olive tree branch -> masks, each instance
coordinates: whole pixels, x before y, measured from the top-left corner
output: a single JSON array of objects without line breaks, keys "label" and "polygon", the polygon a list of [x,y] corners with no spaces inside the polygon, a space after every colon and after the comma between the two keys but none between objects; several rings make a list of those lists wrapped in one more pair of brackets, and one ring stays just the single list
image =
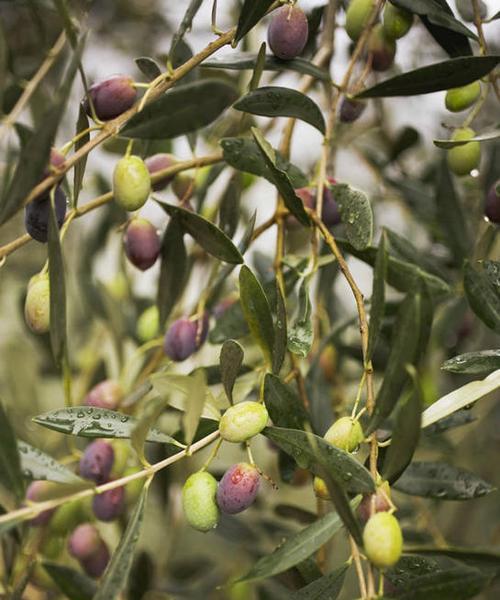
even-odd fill
[{"label": "olive tree branch", "polygon": [[38,86],[50,69],[65,45],[66,36],[63,31],[57,39],[55,43],[48,52],[44,60],[35,74],[27,84],[23,92],[10,112],[3,120],[0,126],[0,140],[11,126],[15,123]]},{"label": "olive tree branch", "polygon": [[124,486],[132,481],[146,478],[150,478],[159,471],[200,450],[209,445],[219,437],[219,432],[218,430],[208,435],[197,442],[177,453],[142,470],[124,477],[90,488],[85,489],[75,493],[40,502],[34,503],[29,506],[12,511],[0,516],[0,530],[4,524],[14,521],[20,521],[30,519],[35,517],[44,511],[53,509],[67,502],[78,500],[89,497],[114,489]]},{"label": "olive tree branch", "polygon": [[[189,169],[211,165],[223,160],[222,151],[218,153],[184,161],[180,161],[169,167],[158,171],[151,175],[151,180],[153,183],[161,179],[166,176],[170,176]],[[113,192],[111,191],[97,197],[80,207],[70,210],[66,216],[65,223],[80,217],[100,207],[109,202],[113,199]],[[28,234],[24,234],[11,242],[0,247],[0,260],[4,259],[9,255],[28,243],[34,239]]]},{"label": "olive tree branch", "polygon": [[[76,152],[68,158],[60,169],[55,173],[47,177],[33,188],[21,204],[25,205],[37,198],[56,184],[64,175],[68,171],[95,148],[108,139],[118,134],[125,125],[134,115],[138,113],[141,106],[141,99],[134,106],[114,119],[106,122],[100,132],[91,139]],[[152,89],[145,106],[158,98],[202,62],[222,47],[230,43],[234,37],[236,28],[232,28],[176,69],[163,81]]]}]

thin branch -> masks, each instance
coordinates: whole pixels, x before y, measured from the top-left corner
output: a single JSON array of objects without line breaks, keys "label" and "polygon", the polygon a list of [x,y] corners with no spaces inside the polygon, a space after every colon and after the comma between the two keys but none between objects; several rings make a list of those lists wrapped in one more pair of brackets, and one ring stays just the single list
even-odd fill
[{"label": "thin branch", "polygon": [[51,49],[49,50],[45,59],[40,66],[38,70],[28,83],[25,88],[22,94],[11,111],[4,119],[1,124],[0,131],[0,140],[11,126],[15,123],[38,86],[50,69],[65,45],[66,35],[62,32]]},{"label": "thin branch", "polygon": [[124,486],[132,481],[149,477],[161,470],[180,460],[189,454],[189,456],[207,446],[219,437],[219,431],[217,430],[197,442],[177,453],[142,470],[95,487],[85,489],[75,493],[42,502],[34,503],[30,506],[15,510],[0,516],[0,525],[14,521],[20,521],[33,518],[45,511],[53,509],[67,502],[93,496],[104,492]]}]

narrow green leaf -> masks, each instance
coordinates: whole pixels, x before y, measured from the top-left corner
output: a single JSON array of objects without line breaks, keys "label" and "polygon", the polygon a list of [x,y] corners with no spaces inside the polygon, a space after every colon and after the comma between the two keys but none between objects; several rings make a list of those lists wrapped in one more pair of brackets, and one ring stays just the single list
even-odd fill
[{"label": "narrow green leaf", "polygon": [[0,485],[13,495],[18,500],[22,499],[24,495],[24,489],[20,457],[16,441],[16,436],[4,407],[3,402],[0,402]]},{"label": "narrow green leaf", "polygon": [[467,261],[464,268],[464,289],[469,304],[474,313],[478,316],[485,325],[500,334],[500,291],[495,288],[487,274],[482,268],[476,269]]},{"label": "narrow green leaf", "polygon": [[251,114],[270,117],[290,117],[301,120],[311,125],[324,134],[325,132],[325,121],[320,109],[314,101],[302,93],[290,88],[275,86],[264,86],[248,93],[237,101],[232,107],[236,109]]},{"label": "narrow green leaf", "polygon": [[309,353],[311,349],[314,337],[312,319],[312,308],[309,296],[309,277],[305,277],[302,281],[299,287],[298,302],[298,309],[296,318],[289,329],[288,334],[288,348],[291,352],[305,358]]},{"label": "narrow green leaf", "polygon": [[[137,425],[137,419],[129,415],[101,408],[81,406],[54,410],[34,417],[33,421],[37,424],[61,433],[90,438],[119,438],[128,439]],[[147,437],[147,441],[169,444],[182,447],[175,439],[155,429],[151,429]]]},{"label": "narrow green leaf", "polygon": [[282,382],[280,378],[267,372],[265,377],[264,390],[264,400],[267,409],[274,426],[292,429],[304,430],[305,426],[309,421],[309,417],[299,396],[290,386]]},{"label": "narrow green leaf", "polygon": [[442,397],[435,402],[422,413],[422,427],[424,428],[442,419],[488,395],[492,392],[500,388],[500,369],[495,371],[482,380],[470,382]]},{"label": "narrow green leaf", "polygon": [[457,192],[446,161],[442,161],[438,168],[435,197],[438,219],[446,238],[455,265],[461,267],[464,259],[468,256],[470,248],[470,236],[461,202]]},{"label": "narrow green leaf", "polygon": [[235,171],[229,181],[220,201],[219,208],[219,228],[229,237],[233,236],[237,229],[241,213],[241,197],[243,189],[243,179],[241,171]]},{"label": "narrow green leaf", "polygon": [[[75,209],[78,205],[78,200],[82,187],[87,161],[88,155],[85,155],[75,164],[74,168],[73,191],[73,206]],[[84,107],[81,103],[80,106],[75,135],[78,135],[89,128],[89,120]],[[74,146],[74,151],[76,152],[90,140],[90,132],[88,132],[77,140]]]},{"label": "narrow green leaf", "polygon": [[221,380],[227,397],[230,403],[233,404],[233,398],[232,394],[234,385],[240,371],[243,362],[244,354],[242,346],[234,340],[230,339],[225,341],[221,348],[220,357]]},{"label": "narrow green leaf", "polygon": [[140,461],[143,466],[150,466],[145,456],[145,444],[147,440],[149,432],[158,419],[167,404],[166,398],[162,397],[153,397],[148,401],[143,403],[141,412],[137,418],[137,422],[130,434],[131,444],[135,451]]},{"label": "narrow green leaf", "polygon": [[287,320],[285,300],[283,296],[279,282],[276,279],[276,315],[273,352],[273,361],[272,370],[275,375],[279,375],[282,366],[285,358],[286,353],[288,336],[287,329]]},{"label": "narrow green leaf", "polygon": [[62,254],[62,250],[54,204],[54,196],[52,192],[51,196],[49,216],[48,239],[49,278],[50,296],[50,337],[53,356],[57,365],[62,365],[66,348],[67,325],[66,322],[66,297],[64,264]]},{"label": "narrow green leaf", "polygon": [[482,78],[495,68],[500,61],[500,55],[491,55],[487,56],[476,56],[456,58],[416,69],[381,82],[357,94],[356,98],[407,96],[431,93],[463,86]]},{"label": "narrow green leaf", "polygon": [[263,557],[254,565],[246,575],[239,580],[240,582],[261,580],[281,573],[298,564],[310,556],[335,535],[342,527],[342,522],[336,512],[332,512],[319,519],[311,525],[292,535],[271,554]]},{"label": "narrow green leaf", "polygon": [[146,77],[148,81],[152,81],[161,75],[162,71],[155,60],[149,57],[143,56],[145,57],[139,57],[134,60],[138,68]]},{"label": "narrow green leaf", "polygon": [[206,79],[175,87],[155,101],[148,105],[140,112],[130,119],[120,134],[125,137],[143,139],[168,139],[199,130],[210,124],[237,99],[237,93],[233,87],[224,82],[213,79]]},{"label": "narrow green leaf", "polygon": [[235,44],[241,40],[265,15],[273,3],[273,0],[245,0],[240,13],[238,21],[237,29],[234,40]]},{"label": "narrow green leaf", "polygon": [[387,270],[388,258],[386,246],[386,234],[384,230],[381,236],[376,256],[372,289],[369,329],[369,333],[366,360],[371,360],[381,330],[385,308],[385,280],[387,276]]},{"label": "narrow green leaf", "polygon": [[97,588],[96,582],[79,571],[65,565],[62,565],[54,562],[44,561],[42,565],[65,598],[72,600],[92,600],[96,594]]},{"label": "narrow green leaf", "polygon": [[174,216],[168,224],[162,240],[161,253],[161,261],[160,274],[158,283],[157,304],[159,312],[160,331],[163,331],[164,326],[167,319],[183,291],[187,278],[187,273],[188,259],[183,237],[184,231],[179,219]]},{"label": "narrow green leaf", "polygon": [[421,16],[427,16],[430,21],[435,24],[449,29],[462,34],[472,39],[477,40],[477,36],[454,17],[446,2],[436,2],[436,0],[391,0],[391,3],[414,14]]},{"label": "narrow green leaf", "polygon": [[377,395],[375,408],[368,429],[367,433],[375,430],[382,421],[390,415],[395,406],[402,391],[408,380],[408,373],[405,366],[414,363],[417,353],[419,340],[415,332],[420,332],[422,295],[418,291],[408,294],[401,304],[393,331],[390,347],[390,353],[381,388]]},{"label": "narrow green leaf", "polygon": [[381,473],[386,480],[391,484],[395,482],[405,470],[411,461],[418,444],[421,428],[421,421],[422,405],[421,390],[417,379],[414,376],[414,387],[398,405],[394,428],[390,445],[385,454]]},{"label": "narrow green leaf", "polygon": [[495,130],[482,133],[478,134],[473,137],[466,140],[455,140],[437,139],[433,140],[434,145],[440,148],[447,149],[458,146],[461,146],[472,141],[482,142],[496,139],[500,138],[500,129],[495,129]]},{"label": "narrow green leaf", "polygon": [[497,572],[500,568],[500,554],[489,549],[460,547],[454,546],[437,547],[433,546],[422,545],[412,546],[410,551],[424,556],[427,561],[429,556],[442,557],[447,557],[457,561],[463,562],[482,571],[489,572]]},{"label": "narrow green leaf", "polygon": [[176,47],[183,38],[186,32],[191,29],[193,20],[202,4],[203,0],[191,0],[187,8],[180,25],[178,29],[173,36],[168,54],[171,61],[172,60],[172,56],[175,52]]},{"label": "narrow green leaf", "polygon": [[84,40],[82,40],[78,48],[74,53],[65,75],[60,79],[64,82],[56,94],[50,107],[40,120],[40,125],[36,130],[21,152],[16,169],[2,203],[0,207],[0,225],[11,218],[22,206],[24,200],[32,189],[41,179],[48,162],[56,131],[63,114],[80,60],[83,48]]},{"label": "narrow green leaf", "polygon": [[493,486],[474,474],[465,470],[443,462],[421,462],[415,461],[409,465],[403,474],[394,485],[397,490],[410,495],[445,500],[467,500],[481,497],[494,491]]},{"label": "narrow green leaf", "polygon": [[292,429],[273,427],[268,427],[262,432],[283,450],[294,458],[300,467],[311,470],[316,473],[324,469],[332,478],[340,486],[347,492],[358,493],[371,493],[374,489],[374,484],[370,474],[365,467],[358,462],[349,454],[331,445],[322,438],[311,433]]},{"label": "narrow green leaf", "polygon": [[364,193],[346,184],[334,184],[332,188],[335,200],[339,207],[341,219],[345,226],[346,236],[350,244],[357,250],[362,250],[369,246],[371,242],[373,233],[373,216],[370,202]]},{"label": "narrow green leaf", "polygon": [[0,106],[3,106],[3,98],[6,79],[7,70],[8,66],[8,48],[5,35],[4,29],[0,23]]},{"label": "narrow green leaf", "polygon": [[[463,600],[474,597],[488,581],[489,577],[477,570],[461,563],[450,564],[449,562],[442,565],[425,554],[413,554],[420,550],[411,548],[412,555],[404,555],[395,566],[385,572],[384,576],[398,589],[391,597],[400,598],[408,600],[442,600],[446,599]],[[437,550],[436,556],[440,556]],[[447,556],[444,552],[442,556]]]},{"label": "narrow green leaf", "polygon": [[[311,62],[300,57],[290,60],[282,60],[277,58],[272,55],[266,55],[264,65],[264,70],[273,71],[285,71],[289,70],[313,77],[322,81],[330,82],[330,76],[327,70],[316,66]],[[254,70],[258,60],[258,54],[246,52],[239,53],[231,52],[224,56],[212,58],[203,62],[203,68],[210,68],[234,70]]]},{"label": "narrow green leaf", "polygon": [[199,245],[207,252],[222,261],[234,264],[241,264],[243,261],[243,257],[232,241],[215,225],[210,221],[192,211],[158,201],[158,203],[164,210],[167,214],[176,219],[181,227],[194,238]]},{"label": "narrow green leaf", "polygon": [[266,53],[266,42],[262,42],[262,43],[256,56],[255,66],[253,70],[252,77],[248,86],[248,92],[252,91],[258,88],[264,69],[265,71]]},{"label": "narrow green leaf", "polygon": [[93,600],[113,600],[119,596],[126,584],[131,567],[135,550],[140,534],[150,481],[149,479],[144,486],[139,499],[130,518],[125,531],[116,550],[113,554],[99,585],[98,590]]},{"label": "narrow green leaf", "polygon": [[[347,494],[344,490],[330,475],[326,470],[320,468],[319,474],[325,483],[331,500],[338,514],[347,530],[358,546],[363,546],[363,541],[361,528],[354,513],[352,505],[349,501]],[[357,507],[360,499],[359,496],[351,502]]]},{"label": "narrow green leaf", "polygon": [[83,483],[83,480],[72,471],[52,458],[51,456],[23,441],[19,440],[18,447],[21,464],[21,468],[25,476],[35,480],[47,480],[67,484],[72,484]]},{"label": "narrow green leaf", "polygon": [[449,372],[467,374],[487,374],[500,368],[500,349],[495,349],[491,350],[486,350],[475,352],[471,352],[456,356],[444,362],[441,369]]},{"label": "narrow green leaf", "polygon": [[[440,277],[438,277],[428,272],[417,265],[411,263],[389,255],[387,266],[387,283],[396,289],[403,292],[410,292],[422,280],[427,286],[433,297],[439,298],[449,294],[451,290],[449,284]],[[371,266],[375,266],[377,250],[374,246],[362,251],[357,250],[345,240],[337,239],[337,242],[340,248]]]},{"label": "narrow green leaf", "polygon": [[265,139],[262,134],[257,128],[253,127],[252,133],[264,160],[268,168],[272,182],[276,187],[283,198],[285,204],[288,209],[297,219],[301,223],[307,227],[310,223],[309,218],[304,208],[302,200],[296,195],[288,174],[277,166],[276,156],[273,148]]},{"label": "narrow green leaf", "polygon": [[272,360],[274,341],[274,328],[271,311],[268,300],[260,283],[250,269],[244,264],[240,270],[239,278],[240,294],[240,299],[244,317],[251,333],[260,347],[266,361],[271,366]]},{"label": "narrow green leaf", "polygon": [[328,574],[323,576],[291,594],[290,600],[336,600],[343,587],[344,581],[349,565],[346,564]]},{"label": "narrow green leaf", "polygon": [[189,376],[189,381],[190,387],[188,397],[188,402],[182,420],[185,442],[188,446],[192,443],[198,427],[203,411],[207,392],[206,377],[203,369],[197,369],[193,374]]},{"label": "narrow green leaf", "polygon": [[[271,171],[263,156],[257,144],[254,140],[241,137],[236,138],[223,138],[220,142],[224,156],[224,160],[230,165],[236,169],[266,178],[269,181],[274,184]],[[286,160],[277,152],[275,152],[277,167],[287,173],[291,183],[294,188],[298,188],[306,186],[308,181],[307,177],[295,166]]]}]

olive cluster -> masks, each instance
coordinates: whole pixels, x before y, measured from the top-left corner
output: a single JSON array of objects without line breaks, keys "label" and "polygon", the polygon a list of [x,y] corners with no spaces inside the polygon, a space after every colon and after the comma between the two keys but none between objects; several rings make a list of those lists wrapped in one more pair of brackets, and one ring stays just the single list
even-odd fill
[{"label": "olive cluster", "polygon": [[[363,536],[364,551],[370,562],[378,568],[383,569],[393,566],[401,557],[403,539],[401,529],[398,521],[392,512],[395,508],[391,500],[390,486],[387,481],[380,481],[374,494],[364,496],[358,508],[358,516],[364,525]],[[363,442],[365,437],[359,420],[348,417],[342,417],[334,422],[324,435],[324,439],[333,446],[350,453],[356,451]],[[331,500],[326,483],[319,477],[314,477],[313,486],[316,496],[324,500]]]},{"label": "olive cluster", "polygon": [[[204,470],[193,473],[186,481],[183,487],[182,498],[185,517],[189,524],[198,531],[206,532],[216,527],[219,520],[220,512],[227,514],[235,514],[243,511],[253,504],[259,490],[261,477],[259,470],[255,465],[245,462],[241,462],[233,465],[226,471],[219,482],[209,473]],[[250,401],[244,401],[230,407],[223,415],[219,424],[219,432],[222,439],[228,442],[237,443],[246,442],[264,429],[268,420],[268,414],[264,405],[258,402]]]},{"label": "olive cluster", "polygon": [[[70,556],[77,560],[86,574],[94,578],[100,577],[105,570],[110,558],[110,550],[100,531],[99,522],[110,522],[119,518],[128,506],[132,506],[138,499],[143,483],[141,479],[134,479],[124,487],[114,488],[88,498],[73,500],[54,509],[44,511],[36,516],[31,522],[35,527],[43,527],[47,529],[46,541],[41,549],[42,554],[50,558],[58,558],[64,551],[65,546]],[[140,467],[129,465],[130,454],[128,445],[118,440],[111,442],[104,440],[95,440],[87,446],[81,457],[78,469],[80,476],[93,482],[98,485],[139,472]],[[115,405],[117,391],[115,383],[107,380],[95,387],[87,396],[87,404],[92,406]],[[58,490],[58,485],[48,481],[36,480],[29,485],[26,494],[26,502],[40,502],[54,498]]]}]

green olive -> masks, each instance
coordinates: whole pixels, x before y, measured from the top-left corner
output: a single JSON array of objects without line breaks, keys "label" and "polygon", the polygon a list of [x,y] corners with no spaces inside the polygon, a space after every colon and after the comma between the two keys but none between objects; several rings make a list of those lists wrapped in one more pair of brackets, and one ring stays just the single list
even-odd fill
[{"label": "green olive", "polygon": [[191,475],[186,481],[183,487],[182,494],[182,498],[184,513],[189,524],[195,529],[202,532],[206,532],[216,527],[219,517],[219,510],[216,502],[217,482],[213,476],[206,472],[198,472]]},{"label": "green olive", "polygon": [[220,436],[227,441],[237,443],[243,442],[251,438],[261,432],[267,424],[268,418],[268,413],[265,406],[260,403],[252,401],[244,401],[232,406],[225,412],[220,421],[219,426]]},{"label": "green olive", "polygon": [[151,190],[151,183],[150,174],[144,162],[139,156],[126,156],[119,160],[115,167],[113,175],[113,190],[114,198],[118,205],[127,211],[133,211],[137,210],[143,206],[148,198]]},{"label": "green olive", "polygon": [[374,7],[374,0],[352,0],[350,3],[346,13],[346,21],[345,28],[348,35],[353,41],[357,41],[368,23]]},{"label": "green olive", "polygon": [[30,281],[25,302],[25,308],[24,310],[26,323],[34,333],[41,334],[48,332],[50,327],[50,291],[48,275],[36,275]]},{"label": "green olive", "polygon": [[373,565],[380,569],[388,568],[396,564],[401,556],[403,540],[401,529],[398,520],[391,514],[387,512],[379,512],[370,517],[363,531],[363,541],[365,553],[367,557]]},{"label": "green olive", "polygon": [[384,9],[383,16],[383,26],[384,32],[388,38],[397,39],[401,38],[406,35],[412,26],[414,17],[413,14],[408,11],[395,6],[389,2],[387,2]]},{"label": "green olive", "polygon": [[[460,145],[455,146],[448,151],[447,159],[450,170],[455,174],[459,176],[468,175],[471,171],[479,166],[481,154],[480,143],[476,141]],[[453,134],[451,140],[456,141],[469,140],[475,136],[475,132],[470,128],[464,128],[456,130]]]},{"label": "green olive", "polygon": [[474,104],[481,94],[481,86],[479,81],[475,81],[465,86],[448,90],[445,97],[445,104],[447,109],[452,112],[459,112],[468,108]]},{"label": "green olive", "polygon": [[360,422],[349,417],[342,417],[333,423],[324,436],[324,439],[332,445],[341,449],[347,452],[352,452],[357,449],[364,439],[364,435]]}]

